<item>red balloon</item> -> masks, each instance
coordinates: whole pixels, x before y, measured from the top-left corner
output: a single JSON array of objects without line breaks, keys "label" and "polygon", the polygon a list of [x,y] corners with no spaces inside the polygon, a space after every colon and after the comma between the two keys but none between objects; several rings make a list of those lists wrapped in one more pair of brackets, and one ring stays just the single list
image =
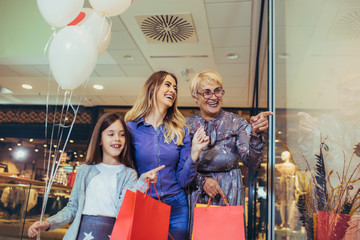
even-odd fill
[{"label": "red balloon", "polygon": [[71,22],[67,25],[69,26],[74,25],[76,25],[84,19],[86,15],[85,12],[80,12],[76,18]]}]

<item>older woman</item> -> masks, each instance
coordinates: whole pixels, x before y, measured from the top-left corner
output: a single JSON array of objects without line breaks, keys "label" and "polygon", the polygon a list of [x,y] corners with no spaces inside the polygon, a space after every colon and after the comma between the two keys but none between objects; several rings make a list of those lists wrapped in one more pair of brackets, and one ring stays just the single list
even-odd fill
[{"label": "older woman", "polygon": [[197,177],[189,187],[188,196],[191,214],[191,232],[192,224],[193,209],[196,203],[207,203],[210,196],[212,205],[226,205],[221,197],[225,197],[230,205],[244,205],[244,191],[242,179],[242,174],[239,165],[240,161],[247,167],[255,168],[259,165],[261,161],[260,157],[265,143],[262,136],[264,131],[268,129],[268,123],[267,116],[272,115],[272,112],[263,112],[250,118],[250,126],[244,118],[232,113],[226,111],[222,109],[222,98],[225,93],[223,86],[221,77],[217,72],[211,71],[205,71],[196,75],[193,79],[191,85],[191,92],[193,98],[200,108],[200,112],[194,115],[187,117],[187,123],[190,129],[191,137],[198,130],[196,129],[203,127],[207,135],[210,139],[208,146],[203,149],[198,160]]}]

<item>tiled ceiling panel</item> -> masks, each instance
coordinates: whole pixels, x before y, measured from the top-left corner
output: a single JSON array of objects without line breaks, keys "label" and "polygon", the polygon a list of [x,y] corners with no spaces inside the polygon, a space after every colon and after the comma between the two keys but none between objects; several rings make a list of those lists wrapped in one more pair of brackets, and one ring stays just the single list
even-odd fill
[{"label": "tiled ceiling panel", "polygon": [[231,2],[230,3],[226,3],[206,4],[206,8],[208,17],[208,21],[210,28],[231,27],[250,26],[251,22],[251,10],[252,2]]},{"label": "tiled ceiling panel", "polygon": [[250,27],[237,27],[235,28],[216,28],[210,29],[211,37],[213,45],[213,47],[245,47],[250,45]]}]

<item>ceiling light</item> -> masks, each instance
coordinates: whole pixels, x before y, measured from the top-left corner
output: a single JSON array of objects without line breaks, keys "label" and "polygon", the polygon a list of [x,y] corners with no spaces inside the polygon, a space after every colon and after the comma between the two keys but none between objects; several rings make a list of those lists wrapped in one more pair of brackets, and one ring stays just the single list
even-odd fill
[{"label": "ceiling light", "polygon": [[83,156],[83,154],[78,155],[82,158]]},{"label": "ceiling light", "polygon": [[32,89],[32,86],[28,84],[22,84],[22,87],[25,89]]},{"label": "ceiling light", "polygon": [[17,146],[22,146],[22,144],[20,140],[17,144]]},{"label": "ceiling light", "polygon": [[93,84],[93,88],[98,90],[102,90],[104,87],[101,85],[96,85],[98,84],[94,85]]},{"label": "ceiling light", "polygon": [[10,151],[14,150],[10,147],[7,149]]},{"label": "ceiling light", "polygon": [[133,56],[129,55],[124,55],[123,58],[128,61],[133,61],[135,58]]},{"label": "ceiling light", "polygon": [[78,152],[74,152],[74,155],[78,154],[76,153]]},{"label": "ceiling light", "polygon": [[54,148],[57,148],[57,145],[53,145]]},{"label": "ceiling light", "polygon": [[37,147],[33,150],[36,152],[39,152],[39,149]]},{"label": "ceiling light", "polygon": [[26,158],[27,154],[26,150],[22,148],[18,148],[14,153],[14,155],[17,160],[21,160]]},{"label": "ceiling light", "polygon": [[35,139],[31,138],[29,140],[30,142],[34,142],[32,141]]},{"label": "ceiling light", "polygon": [[281,53],[283,54],[279,54],[278,57],[278,58],[283,59],[288,59],[289,57],[289,55],[285,53]]},{"label": "ceiling light", "polygon": [[69,140],[70,143],[74,143],[74,140]]},{"label": "ceiling light", "polygon": [[227,54],[226,57],[227,59],[232,60],[236,59],[240,56],[239,55],[235,53],[230,53],[232,54]]},{"label": "ceiling light", "polygon": [[47,146],[47,144],[45,144],[42,146],[46,148]]},{"label": "ceiling light", "polygon": [[0,141],[4,141],[4,138],[0,138]]}]

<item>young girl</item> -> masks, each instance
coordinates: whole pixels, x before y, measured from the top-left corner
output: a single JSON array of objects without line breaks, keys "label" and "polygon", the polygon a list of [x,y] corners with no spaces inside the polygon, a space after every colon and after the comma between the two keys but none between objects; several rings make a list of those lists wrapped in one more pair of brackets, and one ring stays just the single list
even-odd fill
[{"label": "young girl", "polygon": [[55,215],[40,223],[39,221],[32,224],[28,230],[29,237],[35,237],[42,230],[53,230],[72,222],[63,239],[108,239],[111,234],[114,223],[127,189],[139,189],[148,177],[153,184],[157,179],[157,172],[163,168],[164,165],[143,174],[137,180],[137,174],[133,167],[130,156],[129,133],[122,117],[114,113],[105,113],[98,121],[94,129],[87,154],[86,164],[81,165],[78,169],[75,181],[68,204],[59,212]]},{"label": "young girl", "polygon": [[[169,231],[172,236],[175,240],[184,240],[186,236],[188,221],[188,207],[185,193],[183,188],[190,184],[196,175],[197,167],[197,160],[201,151],[208,143],[208,138],[201,127],[195,134],[191,145],[189,132],[185,125],[185,119],[177,108],[177,81],[175,75],[164,71],[160,71],[152,74],[144,85],[142,92],[135,103],[133,107],[126,115],[127,125],[131,134],[131,139],[133,155],[137,170],[141,174],[153,168],[165,165],[164,171],[159,172],[159,181],[155,184],[161,199],[161,201],[171,206],[170,226]],[[152,197],[157,198],[154,191]]]}]

